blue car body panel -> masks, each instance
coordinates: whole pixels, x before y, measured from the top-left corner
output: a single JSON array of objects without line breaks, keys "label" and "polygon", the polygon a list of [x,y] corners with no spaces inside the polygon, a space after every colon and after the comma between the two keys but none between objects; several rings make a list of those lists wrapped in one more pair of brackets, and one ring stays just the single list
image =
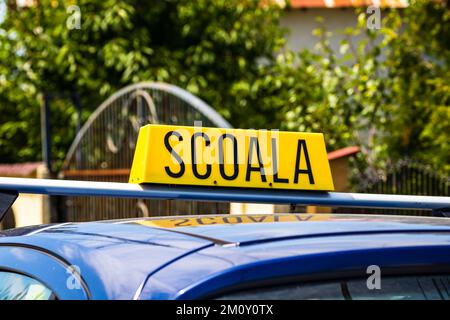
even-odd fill
[{"label": "blue car body panel", "polygon": [[150,272],[175,259],[210,244],[204,240],[183,235],[150,228],[134,224],[81,223],[79,224],[67,224],[29,235],[0,237],[0,245],[4,243],[27,245],[39,248],[44,248],[57,256],[63,257],[69,264],[79,267],[82,277],[88,285],[93,299],[133,299],[135,293]]},{"label": "blue car body panel", "polygon": [[[164,268],[150,278],[141,295],[142,299],[189,299],[206,297],[230,287],[252,284],[263,280],[298,276],[319,274],[328,275],[345,271],[359,271],[359,275],[364,276],[367,266],[378,265],[383,269],[430,265],[441,266],[450,266],[450,246],[449,235],[433,234],[424,236],[420,233],[415,235],[411,234],[406,241],[398,240],[398,233],[390,236],[379,235],[361,236],[357,245],[354,237],[329,237],[326,242],[315,239],[282,241],[272,244],[265,243],[247,248],[222,248],[210,247],[195,253]],[[324,250],[324,245],[329,247]]]},{"label": "blue car body panel", "polygon": [[[443,218],[343,215],[289,215],[296,217],[295,221],[263,222],[259,215],[256,223],[240,223],[238,218],[228,218],[228,223],[207,225],[211,216],[202,216],[202,224],[172,228],[163,228],[143,224],[156,219],[144,219],[66,224],[41,227],[17,229],[0,233],[0,247],[27,246],[50,253],[66,264],[79,267],[82,278],[86,285],[86,297],[98,299],[189,299],[205,297],[228,288],[263,281],[303,275],[328,274],[362,269],[372,264],[390,268],[397,268],[429,266],[450,267],[450,220]],[[0,269],[5,268],[9,256],[4,254],[0,264]],[[45,282],[52,289],[59,285]],[[10,253],[10,261],[16,258]],[[18,272],[22,267],[16,263]]]}]

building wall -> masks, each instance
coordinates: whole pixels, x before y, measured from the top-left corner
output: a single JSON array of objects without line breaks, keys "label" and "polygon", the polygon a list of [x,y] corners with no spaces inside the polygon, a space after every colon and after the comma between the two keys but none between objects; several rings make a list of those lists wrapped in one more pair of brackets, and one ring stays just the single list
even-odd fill
[{"label": "building wall", "polygon": [[12,207],[13,212],[14,212],[16,227],[21,227],[25,226],[43,224],[44,222],[43,203],[44,195],[28,194],[20,194],[15,202]]},{"label": "building wall", "polygon": [[[20,194],[11,207],[11,211],[7,214],[13,216],[6,217],[4,223],[0,226],[0,230],[15,227],[22,227],[47,223],[50,222],[48,206],[49,197],[44,195],[36,194]],[[44,165],[40,163],[34,164],[22,164],[2,165],[2,170],[0,170],[0,176],[24,178],[49,178],[49,177]],[[12,166],[9,171],[6,170],[8,166]]]},{"label": "building wall", "polygon": [[[288,48],[298,51],[297,50],[306,48],[309,49],[313,49],[318,40],[318,38],[312,34],[314,29],[318,29],[319,25],[316,19],[319,16],[323,18],[324,24],[329,31],[333,31],[335,33],[339,30],[343,30],[348,27],[355,27],[357,24],[357,16],[352,8],[317,8],[312,9],[307,9],[286,11],[281,20],[281,25],[289,30],[290,33],[288,37]],[[332,37],[331,42],[332,49],[339,49],[339,42],[344,38],[338,35]]]}]

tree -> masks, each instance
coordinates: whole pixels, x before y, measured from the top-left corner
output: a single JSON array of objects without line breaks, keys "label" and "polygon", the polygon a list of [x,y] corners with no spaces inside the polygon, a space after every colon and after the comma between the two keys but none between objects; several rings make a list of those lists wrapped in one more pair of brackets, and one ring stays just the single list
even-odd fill
[{"label": "tree", "polygon": [[450,140],[448,136],[450,131],[450,11],[447,1],[436,2],[432,1],[416,1],[402,16],[398,14],[392,14],[387,19],[388,28],[384,31],[384,41],[380,46],[381,50],[387,50],[387,60],[382,62],[388,72],[385,85],[389,96],[388,103],[386,107],[386,131],[390,134],[386,135],[386,155],[397,157],[404,155],[420,159],[426,163],[432,164],[450,174]]},{"label": "tree", "polygon": [[304,50],[296,55],[291,52],[280,54],[275,64],[268,67],[261,66],[260,73],[251,86],[244,82],[236,85],[235,103],[243,106],[258,106],[259,113],[250,119],[257,127],[267,125],[271,127],[303,131],[324,132],[329,150],[350,145],[359,145],[362,149],[357,162],[358,171],[383,169],[387,161],[394,161],[407,157],[417,159],[445,173],[450,173],[450,81],[450,12],[446,2],[413,1],[407,9],[385,11],[380,30],[367,28],[367,12],[360,10],[358,17],[358,27],[340,31],[344,36],[339,52],[335,52],[328,43],[333,34],[323,25],[314,32],[318,37],[318,49],[312,52]]},{"label": "tree", "polygon": [[[274,53],[284,44],[283,31],[278,24],[281,8],[269,2],[262,5],[259,0],[187,0],[173,1],[165,0],[143,1],[77,1],[74,8],[75,1],[41,0],[31,7],[17,8],[14,1],[9,1],[7,18],[0,27],[0,158],[2,162],[36,160],[40,158],[40,121],[39,110],[45,92],[58,92],[76,91],[81,97],[84,119],[108,96],[123,86],[141,81],[164,81],[178,85],[199,96],[215,107],[228,119],[235,119],[238,126],[241,114],[238,106],[232,104],[232,88],[236,83],[248,82],[254,79],[261,61],[269,65],[274,62]],[[54,147],[53,152],[57,159],[62,159],[73,138],[76,120],[74,107],[63,98],[55,103],[52,122],[59,124],[53,131]]]},{"label": "tree", "polygon": [[[32,8],[15,8],[10,4],[8,16],[0,31],[0,160],[7,161],[33,160],[40,158],[39,107],[42,103],[42,93],[75,90],[81,95],[86,117],[107,96],[125,85],[143,80],[164,81],[176,84],[201,97],[220,112],[236,127],[271,128],[305,131],[324,132],[329,150],[350,145],[361,145],[363,152],[357,163],[358,170],[383,168],[387,161],[408,157],[419,159],[449,173],[450,133],[450,15],[447,1],[412,1],[407,9],[385,11],[380,30],[368,30],[366,12],[360,11],[358,28],[345,30],[340,50],[336,52],[328,45],[331,34],[324,26],[316,31],[319,47],[317,51],[290,52],[284,45],[284,31],[278,23],[283,9],[269,1],[250,0],[142,1],[78,1],[81,17],[80,29],[67,29],[67,19],[73,15],[62,2],[44,0]],[[54,151],[61,160],[74,135],[75,118],[73,107],[61,100],[57,106],[58,123],[64,124],[54,136],[56,142]]]},{"label": "tree", "polygon": [[[340,62],[346,76],[341,78],[343,85],[340,95],[347,102],[350,98],[361,113],[361,117],[356,122],[355,128],[368,128],[364,130],[358,130],[360,144],[365,147],[366,159],[372,168],[383,168],[387,159],[396,160],[407,157],[420,160],[443,172],[450,173],[450,142],[447,135],[450,130],[450,44],[450,11],[445,1],[428,1],[419,0],[411,2],[408,8],[401,10],[393,10],[387,13],[383,20],[381,30],[367,30],[364,12],[360,16],[359,29],[347,31],[350,38],[365,32],[367,36],[365,40],[356,41],[344,41],[342,48],[349,48],[352,58],[349,66]],[[365,141],[361,139],[361,133],[365,137]]]}]

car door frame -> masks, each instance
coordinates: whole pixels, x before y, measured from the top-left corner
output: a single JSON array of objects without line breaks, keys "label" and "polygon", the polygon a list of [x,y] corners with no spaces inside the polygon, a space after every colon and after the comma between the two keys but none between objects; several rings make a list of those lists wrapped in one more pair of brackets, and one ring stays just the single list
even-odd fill
[{"label": "car door frame", "polygon": [[421,246],[413,247],[382,248],[341,252],[333,252],[316,255],[304,256],[293,256],[269,260],[265,260],[233,267],[205,278],[178,292],[173,298],[177,300],[194,299],[209,299],[219,295],[236,291],[283,284],[295,281],[306,282],[315,282],[327,280],[345,280],[371,276],[367,272],[367,267],[376,264],[382,269],[382,276],[415,275],[429,275],[446,273],[450,274],[450,246],[438,246],[425,247]]},{"label": "car door frame", "polygon": [[35,246],[13,243],[2,243],[0,246],[0,271],[11,272],[24,275],[32,278],[38,281],[47,287],[59,300],[86,300],[90,299],[91,295],[87,285],[83,278],[78,272],[76,266],[72,266],[62,258],[44,249]]}]

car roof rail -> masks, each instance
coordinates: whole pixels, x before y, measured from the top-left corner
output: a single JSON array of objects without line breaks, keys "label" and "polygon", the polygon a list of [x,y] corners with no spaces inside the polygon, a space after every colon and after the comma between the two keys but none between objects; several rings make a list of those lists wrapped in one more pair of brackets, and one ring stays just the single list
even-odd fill
[{"label": "car roof rail", "polygon": [[8,178],[0,177],[0,218],[4,215],[16,198],[18,193],[24,193],[67,196],[91,196],[151,199],[170,199],[223,202],[241,202],[283,204],[312,205],[334,207],[346,207],[388,209],[432,210],[436,214],[443,217],[450,207],[450,197],[399,195],[351,193],[316,191],[256,189],[223,187],[209,187],[170,185],[148,184],[141,185],[128,183],[41,179],[19,178]]}]

